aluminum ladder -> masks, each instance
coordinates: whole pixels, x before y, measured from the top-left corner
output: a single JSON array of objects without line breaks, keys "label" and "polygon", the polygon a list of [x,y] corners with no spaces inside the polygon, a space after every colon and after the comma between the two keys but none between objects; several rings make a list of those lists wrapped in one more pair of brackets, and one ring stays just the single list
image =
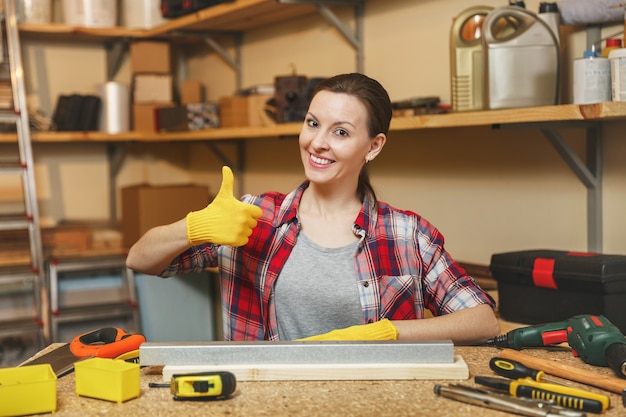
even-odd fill
[{"label": "aluminum ladder", "polygon": [[[42,243],[38,209],[33,157],[27,104],[16,8],[15,0],[4,0],[4,9],[1,17],[0,44],[0,64],[3,74],[9,73],[3,81],[5,94],[9,89],[13,92],[2,96],[5,101],[0,108],[0,123],[10,127],[15,126],[15,144],[17,149],[0,153],[0,175],[8,177],[6,184],[14,180],[21,183],[23,199],[23,208],[18,208],[19,213],[13,213],[14,206],[11,202],[0,215],[0,230],[28,234],[29,260],[22,262],[15,261],[15,265],[0,267],[0,296],[11,299],[16,293],[32,297],[32,315],[24,312],[24,318],[16,314],[4,315],[0,320],[0,339],[4,337],[36,333],[40,349],[46,346],[48,334],[44,308],[42,303],[46,298]],[[16,189],[21,187],[16,183]]]}]

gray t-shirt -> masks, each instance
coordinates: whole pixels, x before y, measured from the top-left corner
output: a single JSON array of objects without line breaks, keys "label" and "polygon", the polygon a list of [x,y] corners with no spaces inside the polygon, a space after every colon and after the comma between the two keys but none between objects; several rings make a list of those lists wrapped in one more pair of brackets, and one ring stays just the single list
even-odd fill
[{"label": "gray t-shirt", "polygon": [[304,233],[300,232],[296,243],[276,282],[274,292],[279,338],[283,340],[291,340],[323,333],[336,329],[361,324],[362,310],[357,285],[357,278],[354,265],[354,257],[358,247],[358,241],[339,248],[326,248],[318,245],[306,237]]}]

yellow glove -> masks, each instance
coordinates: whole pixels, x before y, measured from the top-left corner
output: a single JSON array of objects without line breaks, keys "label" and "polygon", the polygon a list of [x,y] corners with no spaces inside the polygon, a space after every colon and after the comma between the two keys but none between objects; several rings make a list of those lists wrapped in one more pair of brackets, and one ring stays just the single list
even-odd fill
[{"label": "yellow glove", "polygon": [[377,322],[363,325],[357,325],[341,329],[337,329],[323,334],[312,336],[305,338],[297,339],[303,341],[328,340],[397,340],[398,336],[398,330],[388,319],[384,319]]},{"label": "yellow glove", "polygon": [[218,244],[234,246],[242,246],[246,244],[253,229],[257,224],[257,218],[262,215],[261,209],[254,205],[244,203],[236,199],[233,194],[234,177],[230,167],[224,166],[222,170],[223,179],[219,192],[213,201],[202,210],[190,212],[186,217],[187,237],[190,244],[195,245],[207,242]]}]

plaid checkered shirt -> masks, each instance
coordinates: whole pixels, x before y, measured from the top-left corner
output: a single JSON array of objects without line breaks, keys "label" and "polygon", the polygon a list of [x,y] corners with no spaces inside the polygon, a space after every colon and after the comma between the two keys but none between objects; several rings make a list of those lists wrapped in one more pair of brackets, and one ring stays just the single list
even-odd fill
[{"label": "plaid checkered shirt", "polygon": [[[475,283],[444,249],[444,237],[433,225],[416,213],[397,209],[380,201],[375,207],[366,197],[352,231],[361,239],[354,261],[362,309],[362,325],[386,318],[393,320],[418,319],[423,317],[426,308],[436,316],[483,304],[495,305],[494,300]],[[296,209],[309,182],[304,182],[300,187],[288,194],[273,192],[257,196],[245,195],[241,201],[259,206],[263,213],[247,244],[241,247],[220,246],[207,243],[192,247],[175,258],[160,276],[166,277],[191,272],[198,272],[210,267],[219,267],[225,340],[279,340],[273,290],[280,273],[295,244],[300,230]]]}]

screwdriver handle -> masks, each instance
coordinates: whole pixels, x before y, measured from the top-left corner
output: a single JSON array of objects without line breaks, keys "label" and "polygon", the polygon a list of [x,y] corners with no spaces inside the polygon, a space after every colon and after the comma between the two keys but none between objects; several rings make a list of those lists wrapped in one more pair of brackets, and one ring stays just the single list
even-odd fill
[{"label": "screwdriver handle", "polygon": [[553,402],[558,405],[563,407],[596,413],[601,413],[609,407],[610,403],[608,396],[583,390],[570,388],[558,385],[542,383],[527,378],[515,381],[510,386],[511,394],[517,397],[521,397],[544,400]]},{"label": "screwdriver handle", "polygon": [[529,377],[536,381],[540,381],[544,375],[544,372],[526,366],[519,362],[514,360],[497,357],[493,357],[489,363],[490,367],[496,374],[512,379],[517,379]]}]

